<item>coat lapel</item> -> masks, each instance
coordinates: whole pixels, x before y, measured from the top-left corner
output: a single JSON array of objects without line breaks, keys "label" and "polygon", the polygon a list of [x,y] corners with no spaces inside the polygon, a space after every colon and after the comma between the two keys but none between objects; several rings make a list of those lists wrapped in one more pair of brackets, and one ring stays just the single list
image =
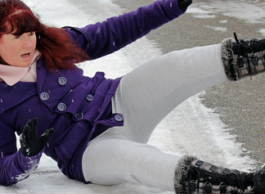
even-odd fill
[{"label": "coat lapel", "polygon": [[9,86],[4,82],[0,82],[0,114],[1,114],[7,110],[16,106],[24,101],[37,93],[36,88],[36,83],[34,82],[19,82],[13,86]]},{"label": "coat lapel", "polygon": [[44,58],[42,57],[38,60],[37,67],[37,88],[38,94],[40,94],[42,90],[43,83],[44,83],[47,72],[47,71],[44,64]]},{"label": "coat lapel", "polygon": [[29,98],[35,95],[41,91],[47,72],[43,64],[43,58],[41,57],[42,58],[38,60],[37,65],[37,83],[33,82],[19,82],[12,86],[8,86],[5,82],[0,82],[0,114],[1,114],[7,110],[14,107],[18,105]]}]

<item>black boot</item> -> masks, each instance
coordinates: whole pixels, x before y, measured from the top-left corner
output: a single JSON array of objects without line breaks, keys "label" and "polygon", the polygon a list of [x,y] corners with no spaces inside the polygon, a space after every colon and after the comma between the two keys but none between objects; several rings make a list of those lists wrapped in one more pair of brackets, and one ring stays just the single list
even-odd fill
[{"label": "black boot", "polygon": [[235,38],[236,42],[233,43],[232,48],[233,51],[235,55],[242,55],[246,52],[248,54],[260,52],[265,50],[265,39],[259,39],[261,40],[256,39],[246,40],[238,40],[237,37],[236,33],[234,33]]},{"label": "black boot", "polygon": [[229,80],[237,80],[247,75],[251,76],[265,70],[265,39],[259,40],[255,39],[249,40],[243,41],[245,40],[238,40],[236,34],[234,34],[235,40],[230,38],[226,39],[222,42],[221,51],[221,55],[225,70],[227,76]]},{"label": "black boot", "polygon": [[177,165],[175,173],[175,190],[176,194],[254,194],[265,194],[265,167],[263,167],[259,170],[254,173],[248,173],[215,166],[213,165],[199,160],[195,157],[190,156],[186,156],[181,158]]},{"label": "black boot", "polygon": [[257,194],[265,194],[265,163],[259,170],[255,172],[253,177],[254,189],[254,193]]}]

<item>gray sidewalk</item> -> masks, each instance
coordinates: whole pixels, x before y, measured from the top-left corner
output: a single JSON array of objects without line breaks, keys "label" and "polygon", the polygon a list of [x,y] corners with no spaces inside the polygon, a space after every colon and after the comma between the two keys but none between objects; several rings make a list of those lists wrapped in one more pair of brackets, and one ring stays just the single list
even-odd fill
[{"label": "gray sidewalk", "polygon": [[[232,129],[231,133],[236,135],[239,137],[235,140],[242,143],[242,147],[246,148],[246,153],[252,158],[257,160],[259,165],[265,163],[265,157],[264,153],[265,149],[265,98],[264,94],[265,88],[265,73],[252,77],[252,81],[249,76],[237,82],[228,82],[212,88],[206,91],[206,95],[201,100],[206,107],[214,109],[221,117],[222,122]],[[175,50],[218,43],[219,43],[225,38],[233,36],[233,32],[237,32],[239,38],[245,39],[252,38],[265,38],[258,32],[261,28],[265,28],[265,24],[250,24],[236,18],[225,16],[220,13],[215,14],[215,18],[202,19],[193,17],[191,13],[187,13],[175,20],[150,33],[147,37],[157,43],[159,48],[165,53]],[[132,11],[143,5],[147,5],[153,2],[153,0],[114,0],[113,2],[124,8],[124,12]],[[217,31],[204,26],[217,26],[226,27],[227,31]],[[198,0],[194,2],[207,2],[207,0]],[[220,23],[220,21],[227,21],[227,23]]]}]

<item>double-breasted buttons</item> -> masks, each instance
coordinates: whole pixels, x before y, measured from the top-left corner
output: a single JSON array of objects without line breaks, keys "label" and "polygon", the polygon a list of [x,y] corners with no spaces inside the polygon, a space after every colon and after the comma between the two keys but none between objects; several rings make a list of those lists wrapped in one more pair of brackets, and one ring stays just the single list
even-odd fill
[{"label": "double-breasted buttons", "polygon": [[75,120],[81,120],[83,117],[83,113],[77,113],[75,116]]},{"label": "double-breasted buttons", "polygon": [[86,100],[90,102],[93,100],[94,96],[90,94],[89,94],[86,96]]},{"label": "double-breasted buttons", "polygon": [[65,103],[60,103],[57,105],[57,109],[61,112],[65,111],[67,106],[66,105]]},{"label": "double-breasted buttons", "polygon": [[115,121],[120,122],[124,120],[123,115],[122,114],[118,114],[114,116]]},{"label": "double-breasted buttons", "polygon": [[44,101],[47,101],[49,98],[49,94],[46,92],[42,92],[40,95],[40,99]]},{"label": "double-breasted buttons", "polygon": [[67,79],[64,77],[59,77],[58,80],[59,85],[63,86],[67,84]]}]

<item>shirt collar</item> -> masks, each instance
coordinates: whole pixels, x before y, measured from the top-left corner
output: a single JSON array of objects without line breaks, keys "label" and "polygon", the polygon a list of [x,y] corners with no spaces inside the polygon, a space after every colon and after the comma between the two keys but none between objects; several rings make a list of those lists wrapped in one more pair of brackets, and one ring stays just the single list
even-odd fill
[{"label": "shirt collar", "polygon": [[38,50],[35,50],[33,57],[29,66],[25,67],[18,67],[6,65],[0,64],[0,80],[2,79],[7,85],[12,86],[23,79],[25,76],[30,70],[33,64],[39,59],[41,54],[40,53]]}]

